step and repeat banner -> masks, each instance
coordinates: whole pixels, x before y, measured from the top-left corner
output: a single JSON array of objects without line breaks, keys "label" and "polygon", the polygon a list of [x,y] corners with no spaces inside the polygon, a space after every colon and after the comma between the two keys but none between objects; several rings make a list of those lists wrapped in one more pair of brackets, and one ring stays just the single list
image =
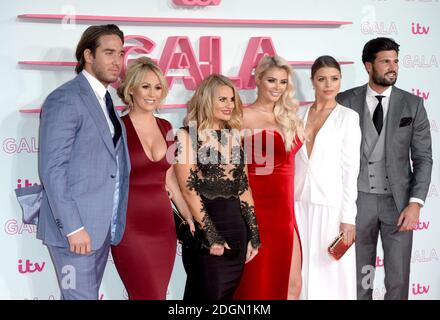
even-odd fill
[{"label": "step and repeat banner", "polygon": [[[440,299],[440,215],[440,177],[439,173],[440,153],[440,68],[440,41],[440,0],[359,0],[355,1],[257,0],[127,0],[122,2],[66,0],[20,0],[3,5],[0,15],[0,31],[3,44],[0,62],[2,74],[0,81],[0,171],[1,175],[0,194],[0,299],[59,299],[59,292],[52,263],[46,248],[36,237],[36,226],[22,224],[20,208],[15,198],[14,189],[40,183],[37,170],[39,110],[46,96],[56,87],[74,77],[74,51],[82,33],[90,24],[117,23],[126,35],[126,61],[144,55],[158,60],[172,87],[159,116],[170,120],[175,128],[179,127],[186,112],[185,106],[196,86],[205,77],[213,72],[225,74],[234,80],[245,103],[251,103],[256,98],[252,67],[264,53],[281,55],[291,63],[295,71],[296,98],[304,103],[314,100],[314,95],[310,81],[310,65],[316,57],[325,54],[333,55],[342,65],[342,90],[366,83],[369,78],[361,61],[362,46],[372,38],[380,36],[393,37],[400,45],[400,70],[397,86],[423,98],[431,124],[434,164],[431,184],[426,204],[422,210],[420,222],[414,234],[410,286],[410,299]],[[100,293],[100,299],[127,299],[127,295],[110,255]],[[174,269],[168,292],[167,299],[182,299],[186,276],[181,261],[181,249],[178,245]],[[384,293],[383,253],[379,241],[374,295],[374,299],[383,299]],[[123,105],[111,87],[111,93],[116,104]]]}]

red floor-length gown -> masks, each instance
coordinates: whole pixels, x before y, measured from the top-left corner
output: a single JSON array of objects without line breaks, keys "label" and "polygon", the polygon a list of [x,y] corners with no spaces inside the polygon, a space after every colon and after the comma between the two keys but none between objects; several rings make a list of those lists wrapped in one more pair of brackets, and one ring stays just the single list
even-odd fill
[{"label": "red floor-length gown", "polygon": [[[164,156],[160,161],[153,161],[145,154],[144,150],[129,116],[122,117],[126,127],[131,166],[126,226],[122,241],[116,246],[112,246],[112,253],[116,268],[127,290],[130,299],[145,299],[154,300],[165,299],[169,282],[174,264],[176,249],[176,234],[171,204],[165,187],[166,173],[171,165]],[[163,119],[155,118],[165,140],[166,135],[172,124]],[[166,141],[168,148],[173,142]]]},{"label": "red floor-length gown", "polygon": [[[294,236],[294,230],[298,230],[296,224],[294,212],[294,165],[295,155],[302,145],[297,137],[291,150],[286,152],[282,136],[279,132],[271,130],[263,130],[247,138],[245,148],[249,157],[252,153],[252,159],[248,166],[249,176],[249,181],[255,205],[255,211],[261,239],[261,246],[257,255],[254,259],[245,265],[244,272],[238,289],[234,295],[234,299],[248,300],[252,299],[261,300],[271,299],[276,300],[287,300]],[[252,149],[249,153],[249,145],[252,145]]]}]

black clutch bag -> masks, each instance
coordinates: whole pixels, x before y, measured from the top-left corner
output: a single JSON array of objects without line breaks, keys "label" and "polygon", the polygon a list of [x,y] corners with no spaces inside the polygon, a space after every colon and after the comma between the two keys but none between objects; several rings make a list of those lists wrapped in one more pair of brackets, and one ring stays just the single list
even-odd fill
[{"label": "black clutch bag", "polygon": [[178,210],[173,201],[172,202],[173,213],[175,224],[177,238],[180,244],[181,243],[183,247],[194,250],[201,250],[203,246],[203,237],[202,233],[195,222],[195,231],[194,235],[193,235],[187,222],[180,212]]}]

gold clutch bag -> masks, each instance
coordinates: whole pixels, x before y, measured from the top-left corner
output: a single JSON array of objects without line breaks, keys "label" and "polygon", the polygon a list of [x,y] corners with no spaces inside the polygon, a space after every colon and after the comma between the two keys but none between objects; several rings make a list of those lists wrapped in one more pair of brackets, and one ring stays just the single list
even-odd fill
[{"label": "gold clutch bag", "polygon": [[344,244],[343,239],[343,233],[341,232],[337,238],[332,242],[328,248],[328,252],[335,260],[339,260],[351,246],[354,242],[353,241],[351,245],[348,245]]}]

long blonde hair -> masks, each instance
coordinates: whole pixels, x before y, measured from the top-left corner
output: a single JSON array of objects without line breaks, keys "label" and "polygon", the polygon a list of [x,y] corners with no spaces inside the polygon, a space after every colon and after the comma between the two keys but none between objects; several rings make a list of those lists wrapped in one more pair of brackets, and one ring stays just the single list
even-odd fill
[{"label": "long blonde hair", "polygon": [[291,150],[294,142],[295,134],[302,140],[304,135],[303,125],[301,119],[298,117],[297,112],[299,107],[299,103],[294,97],[295,91],[292,79],[293,75],[293,70],[289,63],[283,58],[279,56],[264,56],[257,65],[255,72],[256,79],[261,80],[267,70],[274,68],[279,68],[285,70],[287,74],[287,88],[280,98],[275,104],[273,111],[277,125],[281,126],[285,140],[285,145],[286,151]]},{"label": "long blonde hair", "polygon": [[240,130],[242,125],[242,103],[237,90],[231,80],[224,76],[219,74],[212,74],[203,80],[196,90],[190,101],[188,103],[188,113],[184,121],[185,126],[193,122],[197,122],[198,132],[201,133],[203,129],[212,129],[214,125],[214,115],[213,111],[214,107],[214,96],[216,88],[223,86],[228,86],[233,90],[234,98],[234,108],[232,112],[231,119],[228,121],[222,121],[223,127],[227,129],[236,129]]}]

